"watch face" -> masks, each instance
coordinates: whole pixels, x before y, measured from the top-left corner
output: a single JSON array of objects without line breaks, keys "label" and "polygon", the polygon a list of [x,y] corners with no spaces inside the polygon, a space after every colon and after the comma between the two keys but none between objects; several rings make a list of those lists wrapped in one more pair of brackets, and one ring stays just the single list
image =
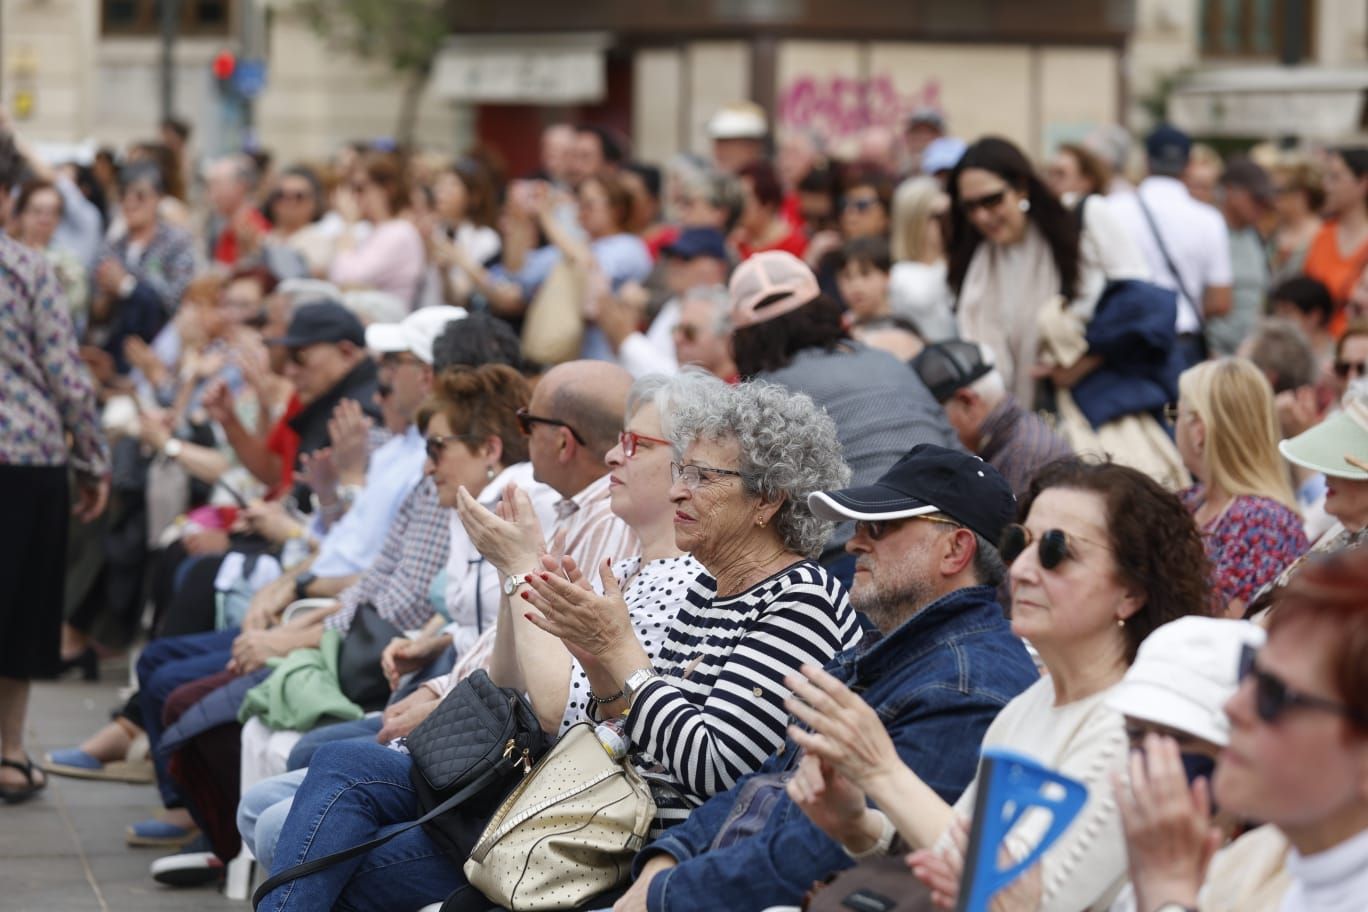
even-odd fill
[{"label": "watch face", "polygon": [[520,582],[518,577],[510,575],[504,579],[503,589],[504,593],[511,596],[516,590]]}]

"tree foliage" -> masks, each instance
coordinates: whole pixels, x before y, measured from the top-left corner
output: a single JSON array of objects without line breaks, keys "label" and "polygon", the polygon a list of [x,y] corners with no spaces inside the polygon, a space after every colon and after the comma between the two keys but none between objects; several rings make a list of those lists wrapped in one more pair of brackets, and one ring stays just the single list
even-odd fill
[{"label": "tree foliage", "polygon": [[335,47],[365,59],[383,62],[406,81],[404,100],[400,107],[397,138],[402,144],[411,142],[418,101],[430,75],[437,55],[447,38],[448,20],[447,0],[295,0],[290,8],[317,33]]}]

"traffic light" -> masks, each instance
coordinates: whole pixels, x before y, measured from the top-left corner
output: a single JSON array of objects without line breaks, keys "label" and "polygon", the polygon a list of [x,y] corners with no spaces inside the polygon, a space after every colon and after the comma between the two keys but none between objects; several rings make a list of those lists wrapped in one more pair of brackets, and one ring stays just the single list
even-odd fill
[{"label": "traffic light", "polygon": [[234,53],[228,50],[222,50],[215,55],[211,65],[213,74],[220,83],[226,82],[232,78],[236,69],[237,63]]}]

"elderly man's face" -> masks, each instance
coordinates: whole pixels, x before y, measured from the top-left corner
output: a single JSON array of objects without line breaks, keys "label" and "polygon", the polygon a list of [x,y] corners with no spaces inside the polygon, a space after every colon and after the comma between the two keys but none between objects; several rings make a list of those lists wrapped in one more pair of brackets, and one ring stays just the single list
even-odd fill
[{"label": "elderly man's face", "polygon": [[716,167],[724,173],[735,174],[748,165],[763,158],[764,154],[764,144],[762,140],[754,139],[719,139],[713,141],[713,156]]},{"label": "elderly man's face", "polygon": [[225,216],[232,215],[246,199],[246,187],[240,180],[235,166],[230,162],[216,162],[209,169],[206,175],[207,187],[207,195],[211,205],[218,214]]},{"label": "elderly man's face", "polygon": [[882,632],[888,633],[913,612],[934,600],[937,593],[932,581],[938,578],[945,536],[952,533],[956,527],[946,523],[912,518],[886,521],[875,539],[871,525],[858,522],[854,535],[846,545],[846,550],[857,558],[851,593],[851,605],[858,611],[864,612]]},{"label": "elderly man's face", "polygon": [[348,354],[355,352],[350,343],[333,343],[323,342],[290,349],[285,365],[285,375],[294,385],[302,403],[307,404],[323,396],[347,374],[353,365]]}]

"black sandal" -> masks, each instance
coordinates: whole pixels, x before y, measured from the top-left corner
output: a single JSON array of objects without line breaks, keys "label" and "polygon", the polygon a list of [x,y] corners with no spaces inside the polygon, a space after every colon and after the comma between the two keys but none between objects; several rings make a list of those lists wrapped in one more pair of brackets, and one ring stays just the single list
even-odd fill
[{"label": "black sandal", "polygon": [[22,772],[29,783],[25,786],[14,788],[0,786],[0,797],[6,804],[17,804],[28,800],[45,788],[47,784],[46,774],[41,782],[35,780],[35,772],[37,768],[31,759],[26,756],[25,763],[6,759],[0,759],[0,767],[8,767]]}]

